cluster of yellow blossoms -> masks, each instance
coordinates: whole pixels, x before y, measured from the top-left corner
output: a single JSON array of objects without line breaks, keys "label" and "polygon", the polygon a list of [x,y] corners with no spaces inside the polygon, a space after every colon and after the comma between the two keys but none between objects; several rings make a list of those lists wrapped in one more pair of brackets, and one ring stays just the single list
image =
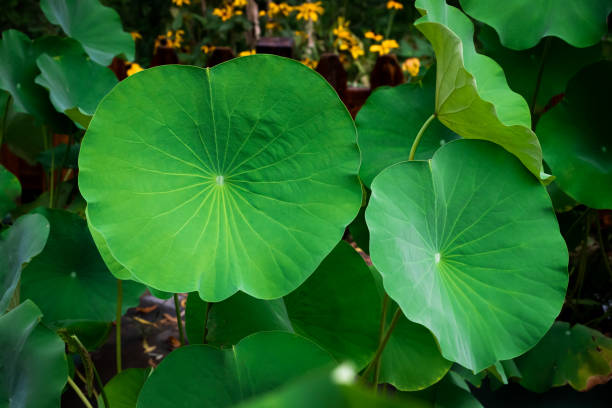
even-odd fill
[{"label": "cluster of yellow blossoms", "polygon": [[214,8],[213,15],[219,17],[223,22],[227,21],[236,15],[242,15],[243,13],[242,7],[243,8],[247,6],[247,0],[234,0],[230,3],[226,3],[223,7],[219,8]]},{"label": "cluster of yellow blossoms", "polygon": [[413,58],[409,58],[404,61],[401,66],[402,70],[407,72],[413,77],[414,77],[418,76],[420,68],[420,61],[418,58],[414,57]]},{"label": "cluster of yellow blossoms", "polygon": [[155,49],[162,45],[162,41],[165,40],[164,46],[174,48],[180,48],[182,44],[183,40],[183,35],[185,34],[184,30],[180,29],[173,33],[170,29],[165,35],[159,35],[155,42]]},{"label": "cluster of yellow blossoms", "polygon": [[190,0],[172,0],[173,3],[179,7],[181,7],[185,4],[186,5],[190,5]]},{"label": "cluster of yellow blossoms", "polygon": [[339,17],[337,21],[338,25],[333,29],[333,33],[336,38],[333,45],[341,51],[348,51],[354,59],[356,59],[365,54],[360,40],[349,30],[350,21],[345,21],[344,17]]}]

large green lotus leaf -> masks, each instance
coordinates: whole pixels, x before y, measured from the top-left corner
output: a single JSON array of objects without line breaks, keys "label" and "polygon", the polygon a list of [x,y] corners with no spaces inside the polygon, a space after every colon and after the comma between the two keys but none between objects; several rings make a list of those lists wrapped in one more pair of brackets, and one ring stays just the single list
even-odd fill
[{"label": "large green lotus leaf", "polygon": [[26,301],[0,318],[0,375],[0,406],[15,408],[45,408],[58,407],[60,403],[60,397],[68,376],[68,371],[64,351],[64,343],[56,334],[39,324],[42,314],[36,305],[29,300]]},{"label": "large green lotus leaf", "polygon": [[[431,332],[421,325],[411,322],[402,315],[399,319],[393,332],[382,354],[380,368],[379,383],[389,383],[399,390],[404,391],[413,391],[426,388],[442,379],[448,372],[452,364],[441,355],[439,347]],[[394,312],[392,307],[387,315],[389,322]]]},{"label": "large green lotus leaf", "polygon": [[118,279],[123,280],[129,280],[134,278],[131,273],[113,257],[103,236],[93,227],[89,221],[88,209],[86,208],[85,212],[87,220],[87,224],[89,231],[102,259],[111,273]]},{"label": "large green lotus leaf", "polygon": [[551,37],[536,47],[522,51],[516,51],[505,48],[500,43],[497,33],[491,27],[484,25],[478,30],[478,39],[481,45],[482,53],[494,59],[504,70],[510,88],[524,97],[527,102],[532,103],[538,80],[538,75],[541,67],[541,74],[536,106],[539,110],[543,109],[553,96],[563,93],[569,80],[582,68],[601,59],[602,55],[602,44],[597,44],[587,48],[574,48],[559,38]]},{"label": "large green lotus leaf", "polygon": [[489,57],[476,53],[473,40],[474,31],[472,21],[458,9],[447,5],[444,0],[417,0],[416,7],[425,15],[415,22],[415,26],[424,34],[434,47],[437,63],[437,78],[435,100],[435,113],[440,122],[464,138],[488,140],[501,146],[519,158],[524,165],[539,179],[551,181],[551,178],[542,171],[542,153],[537,137],[531,129],[531,119],[528,105],[520,95],[510,90],[501,67]]},{"label": "large green lotus leaf", "polygon": [[554,0],[540,0],[536,2],[529,0],[505,0],[501,11],[499,3],[476,0],[460,0],[460,4],[467,14],[494,27],[499,34],[502,44],[507,47],[517,50],[523,50],[535,46],[543,37],[550,36],[559,37],[575,47],[586,47],[596,44],[607,31],[607,18],[612,9],[612,0],[567,1],[560,3]]},{"label": "large green lotus leaf", "polygon": [[179,348],[168,355],[151,375],[144,385],[138,399],[138,408],[156,407],[160,408],[181,406],[188,407],[202,406],[227,407],[247,399],[272,390],[287,382],[315,369],[333,364],[333,358],[313,342],[294,334],[283,332],[261,332],[248,337],[229,349],[221,350],[205,345],[195,345]]},{"label": "large green lotus leaf", "polygon": [[17,204],[16,201],[21,195],[21,185],[17,177],[0,164],[0,221],[9,212],[15,208]]},{"label": "large green lotus leaf", "polygon": [[7,308],[13,295],[19,281],[23,264],[28,262],[42,251],[46,243],[49,233],[49,224],[45,217],[39,214],[29,214],[21,217],[8,229],[0,233],[0,314],[4,312]]},{"label": "large green lotus leaf", "polygon": [[[40,208],[36,210],[47,218],[51,227],[48,241],[43,251],[23,269],[21,284],[21,297],[32,299],[44,311],[44,320],[56,326],[60,326],[80,320],[108,322],[115,319],[117,295],[117,281],[108,271],[92,240],[85,221],[77,215],[66,211]],[[141,284],[126,280],[123,284],[123,311],[138,305],[140,296],[145,290]]]},{"label": "large green lotus leaf", "polygon": [[8,111],[5,117],[5,126],[2,143],[7,145],[10,151],[17,156],[25,160],[28,164],[32,166],[36,165],[36,159],[39,154],[45,150],[45,139],[47,136],[44,127],[31,115],[24,113],[18,112],[11,99],[9,103]]},{"label": "large green lotus leaf", "polygon": [[115,55],[124,54],[129,61],[134,60],[135,46],[134,41],[129,33],[124,32],[119,15],[112,8],[103,6],[98,0],[41,0],[41,7],[45,15],[50,22],[61,26],[64,32],[69,36],[79,41],[91,59],[97,63],[105,66],[109,65]]},{"label": "large green lotus leaf", "polygon": [[593,208],[612,209],[612,189],[601,187],[612,185],[612,134],[606,120],[612,110],[612,102],[609,97],[612,92],[612,61],[602,61],[585,68],[568,83],[565,99],[542,117],[538,123],[537,129],[543,148],[545,160],[557,178],[557,183],[560,189],[577,201]]},{"label": "large green lotus leaf", "polygon": [[44,50],[24,34],[16,30],[8,30],[3,32],[0,42],[0,88],[9,92],[18,111],[28,113],[45,123],[57,125],[62,121],[58,114],[49,101],[49,95],[46,89],[34,82],[35,78],[39,73],[36,63],[36,59]]},{"label": "large green lotus leaf", "polygon": [[182,66],[163,66],[141,72],[118,84],[101,102],[83,142],[79,159],[79,186],[88,204],[89,220],[105,239],[112,253],[137,279],[154,288],[171,292],[199,291],[202,299],[219,302],[239,290],[259,298],[278,298],[293,290],[309,276],[342,236],[345,227],[357,214],[361,201],[361,189],[357,175],[359,159],[354,125],[348,112],[333,90],[323,78],[298,62],[270,55],[257,55],[230,61],[210,69]]},{"label": "large green lotus leaf", "polygon": [[561,309],[568,280],[567,270],[568,254],[545,188],[529,175],[515,158],[499,147],[489,142],[472,140],[456,140],[440,148],[431,160],[400,163],[386,169],[374,180],[366,218],[371,234],[370,249],[373,263],[381,273],[386,291],[400,306],[407,318],[430,329],[439,341],[443,356],[477,372],[501,360],[513,358],[529,349],[544,335]]},{"label": "large green lotus leaf", "polygon": [[545,391],[551,387],[558,387],[569,383],[574,389],[585,391],[591,380],[604,379],[612,373],[612,339],[597,331],[581,325],[570,326],[568,322],[556,322],[547,334],[535,347],[525,354],[514,360],[522,375],[521,385],[532,391],[541,392]]},{"label": "large green lotus leaf", "polygon": [[76,107],[84,115],[92,116],[99,102],[112,88],[118,82],[113,72],[108,68],[90,60],[86,55],[66,55],[52,56],[46,53],[38,56],[37,63],[41,73],[34,81],[49,90],[51,102],[59,112],[65,112]]},{"label": "large green lotus leaf", "polygon": [[[429,70],[421,84],[410,83],[394,87],[386,87],[378,88],[367,100],[356,117],[356,124],[359,135],[358,141],[362,155],[362,163],[360,169],[360,176],[363,182],[369,187],[374,177],[386,167],[408,159],[412,144],[422,125],[435,110],[435,70]],[[416,152],[415,158],[419,160],[429,159],[440,146],[459,137],[437,120],[431,123]]]},{"label": "large green lotus leaf", "polygon": [[284,408],[288,407],[297,408],[369,408],[373,407],[390,408],[408,407],[413,408],[428,408],[432,407],[427,401],[411,396],[385,396],[377,395],[375,391],[353,383],[357,374],[347,365],[343,364],[331,370],[327,368],[314,371],[268,393],[236,405],[240,408]]},{"label": "large green lotus leaf", "polygon": [[346,241],[341,241],[305,283],[284,298],[288,316],[295,331],[313,340],[330,352],[338,361],[351,360],[360,370],[372,359],[378,344],[378,335],[381,312],[381,304],[374,279],[363,258]]},{"label": "large green lotus leaf", "polygon": [[[110,408],[135,408],[137,404],[138,395],[148,377],[150,370],[143,368],[129,368],[115,375],[104,387],[105,392],[109,403]],[[98,407],[105,407],[102,395],[98,395]]]}]

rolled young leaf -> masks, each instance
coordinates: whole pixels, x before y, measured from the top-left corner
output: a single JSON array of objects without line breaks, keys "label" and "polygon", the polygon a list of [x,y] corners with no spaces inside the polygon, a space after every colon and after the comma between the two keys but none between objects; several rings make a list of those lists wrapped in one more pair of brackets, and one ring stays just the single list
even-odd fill
[{"label": "rolled young leaf", "polygon": [[528,105],[520,95],[509,89],[502,68],[489,57],[476,53],[473,40],[473,25],[469,18],[456,8],[447,5],[444,0],[417,0],[416,7],[425,15],[415,22],[415,26],[423,33],[432,44],[436,55],[437,78],[435,104],[435,115],[445,125],[463,138],[486,140],[498,144],[514,155],[538,178],[545,182],[553,181],[549,176],[543,172],[541,147],[535,134],[531,129],[531,119]]},{"label": "rolled young leaf", "polygon": [[291,292],[310,275],[340,239],[346,226],[356,216],[361,203],[361,189],[357,174],[360,160],[354,124],[348,112],[329,84],[316,73],[298,62],[270,55],[256,55],[233,60],[210,69],[185,66],[163,66],[143,71],[119,83],[102,101],[83,140],[79,162],[79,186],[87,202],[90,223],[104,238],[114,257],[139,280],[153,288],[170,292],[200,292],[202,299],[219,302],[239,290],[259,298],[277,298]]},{"label": "rolled young leaf", "polygon": [[430,161],[405,162],[387,168],[374,180],[366,220],[371,233],[370,252],[374,264],[383,277],[383,284],[389,296],[399,304],[406,317],[429,328],[439,341],[443,356],[477,372],[501,360],[506,360],[520,355],[537,343],[552,324],[563,303],[568,280],[568,253],[545,188],[528,174],[516,159],[498,146],[488,142],[472,140],[456,140],[441,147]]}]

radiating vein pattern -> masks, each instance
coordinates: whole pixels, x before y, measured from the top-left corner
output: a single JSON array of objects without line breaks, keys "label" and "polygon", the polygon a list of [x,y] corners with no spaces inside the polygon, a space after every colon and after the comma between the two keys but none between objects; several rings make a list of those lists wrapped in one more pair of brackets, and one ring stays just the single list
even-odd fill
[{"label": "radiating vein pattern", "polygon": [[80,159],[80,186],[87,201],[90,222],[103,236],[115,257],[139,280],[161,290],[176,292],[199,290],[203,297],[212,301],[222,300],[240,289],[259,298],[277,298],[291,291],[307,278],[341,238],[344,228],[358,212],[361,196],[358,178],[359,156],[353,122],[336,94],[319,75],[296,62],[273,56],[255,56],[239,59],[207,70],[182,66],[161,67],[145,71],[119,84],[102,102],[86,135]]},{"label": "radiating vein pattern", "polygon": [[463,139],[451,142],[440,149],[429,162],[406,162],[390,167],[373,180],[371,198],[366,217],[371,234],[371,255],[374,263],[382,274],[385,286],[390,296],[399,303],[408,318],[426,326],[438,337],[444,357],[478,371],[500,360],[513,358],[533,346],[545,333],[560,310],[567,285],[567,252],[545,189],[521,166],[519,161],[501,148],[489,142]]}]

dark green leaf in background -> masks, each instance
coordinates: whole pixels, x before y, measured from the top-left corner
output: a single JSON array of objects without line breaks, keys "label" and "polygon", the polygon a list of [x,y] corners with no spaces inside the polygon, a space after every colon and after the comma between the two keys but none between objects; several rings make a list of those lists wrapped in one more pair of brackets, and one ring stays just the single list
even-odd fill
[{"label": "dark green leaf in background", "polygon": [[[74,214],[66,211],[43,208],[36,210],[47,218],[51,227],[48,241],[43,251],[29,263],[22,273],[21,294],[23,299],[32,299],[44,312],[44,320],[57,326],[69,324],[75,321],[94,321],[107,322],[115,320],[117,293],[117,281],[110,273],[97,251],[86,225],[86,221]],[[123,284],[123,313],[128,308],[138,305],[140,296],[145,290],[141,284],[127,280]]]},{"label": "dark green leaf in background", "polygon": [[45,246],[49,233],[49,223],[44,216],[37,214],[29,214],[21,217],[8,229],[0,232],[0,314],[4,312],[7,308],[18,284],[23,264],[29,262],[31,258],[39,254]]},{"label": "dark green leaf in background", "polygon": [[502,10],[499,3],[477,0],[460,0],[461,5],[467,14],[494,27],[500,35],[501,41],[505,46],[516,50],[520,50],[534,47],[544,36],[556,36],[576,47],[587,47],[599,42],[601,38],[607,31],[607,18],[612,9],[612,1],[606,0],[570,1],[559,2],[555,0],[504,0]]},{"label": "dark green leaf in background", "polygon": [[42,314],[38,308],[33,302],[27,300],[0,318],[0,405],[12,408],[51,408],[60,406],[60,397],[68,376],[67,364],[64,352],[64,343],[56,334],[39,324]]},{"label": "dark green leaf in background", "polygon": [[114,56],[122,54],[131,62],[134,58],[135,48],[134,41],[129,33],[124,32],[119,15],[112,8],[103,6],[98,0],[41,0],[41,7],[45,15],[51,23],[59,25],[67,35],[79,41],[91,59],[99,64],[106,66],[110,64]]},{"label": "dark green leaf in background", "polygon": [[[358,142],[362,153],[362,163],[360,169],[360,177],[369,188],[374,177],[385,168],[398,162],[408,160],[412,144],[422,125],[435,110],[435,95],[436,89],[435,69],[430,69],[420,84],[406,84],[395,87],[378,88],[367,100],[365,104],[360,110],[356,118],[356,124],[359,134]],[[438,121],[433,121],[429,127],[416,152],[415,158],[419,160],[429,159],[438,148],[445,143],[459,137]]]},{"label": "dark green leaf in background", "polygon": [[559,188],[577,201],[597,209],[612,209],[612,171],[612,133],[607,119],[612,111],[612,61],[602,61],[582,69],[569,83],[564,100],[550,111],[543,115],[538,123],[537,130],[542,144],[545,160],[557,178],[556,182]]}]

